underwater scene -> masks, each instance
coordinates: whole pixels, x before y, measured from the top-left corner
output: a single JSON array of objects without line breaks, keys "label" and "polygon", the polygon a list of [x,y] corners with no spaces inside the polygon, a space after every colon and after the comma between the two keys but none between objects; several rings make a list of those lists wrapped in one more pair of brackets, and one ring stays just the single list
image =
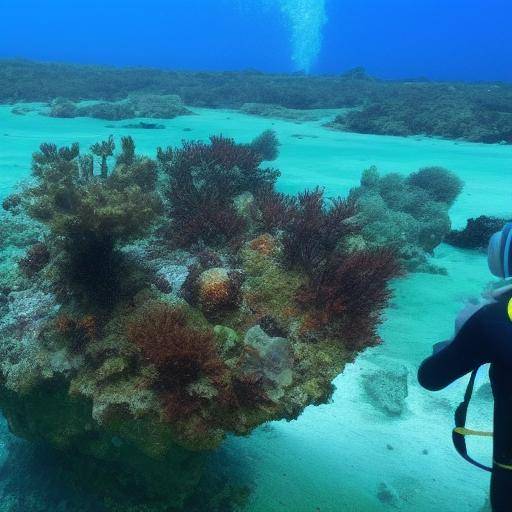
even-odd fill
[{"label": "underwater scene", "polygon": [[48,2],[6,0],[0,4],[0,272],[0,512],[512,512],[512,69],[511,5],[503,0],[424,0],[208,0]]}]

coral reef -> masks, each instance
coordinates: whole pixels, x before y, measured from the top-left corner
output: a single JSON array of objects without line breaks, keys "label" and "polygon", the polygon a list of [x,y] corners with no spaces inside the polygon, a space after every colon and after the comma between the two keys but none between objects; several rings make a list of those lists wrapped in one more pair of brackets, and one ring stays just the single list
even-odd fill
[{"label": "coral reef", "polygon": [[273,104],[255,103],[245,103],[241,106],[240,111],[247,114],[268,118],[273,118],[282,119],[299,122],[311,121],[315,121],[321,118],[323,115],[307,109],[295,109]]},{"label": "coral reef", "polygon": [[[151,118],[172,119],[178,116],[192,114],[192,112],[184,106],[180,97],[175,95],[140,94],[130,96],[122,101],[112,102],[100,102],[83,106],[77,105],[68,99],[62,98],[57,98],[52,101],[48,113],[50,117],[72,118],[73,117],[89,117],[113,121],[140,117]],[[143,123],[137,127],[141,128],[147,128]],[[128,125],[127,127],[136,127],[136,125]]]},{"label": "coral reef", "polygon": [[[512,143],[512,85],[504,83],[433,82],[428,80],[402,81],[382,80],[371,77],[360,68],[336,75],[267,74],[254,71],[228,72],[190,72],[135,68],[120,68],[31,62],[26,60],[1,60],[0,65],[0,103],[52,101],[59,97],[69,100],[102,100],[106,102],[97,106],[85,107],[79,115],[91,115],[105,119],[120,119],[138,116],[167,118],[187,113],[175,95],[179,94],[186,105],[216,108],[239,108],[251,114],[297,120],[312,120],[323,117],[310,109],[344,109],[329,126],[341,130],[390,135],[424,135],[491,143]],[[61,100],[54,111],[69,116],[74,109]],[[150,103],[139,100],[140,95],[150,97]],[[19,114],[24,114],[23,107],[16,109]],[[160,101],[154,98],[160,95],[166,99]]]},{"label": "coral reef", "polygon": [[501,230],[506,223],[511,221],[502,218],[492,217],[482,215],[476,218],[472,218],[468,219],[465,228],[458,230],[453,230],[445,237],[445,242],[451,245],[465,249],[486,249],[490,238],[494,233]]},{"label": "coral reef", "polygon": [[48,113],[49,117],[64,118],[73,118],[79,115],[77,106],[71,101],[65,98],[59,97],[50,102],[50,109]]},{"label": "coral reef", "polygon": [[[319,188],[291,197],[276,192],[274,184],[279,172],[261,165],[276,147],[274,135],[266,132],[256,144],[240,144],[222,137],[157,151],[157,159],[138,156],[133,138],[109,139],[93,145],[90,153],[81,153],[77,144],[61,148],[45,143],[33,157],[33,181],[19,192],[19,201],[3,213],[12,228],[31,222],[17,242],[17,257],[4,260],[7,278],[0,299],[0,405],[15,435],[49,445],[69,455],[76,478],[102,498],[107,510],[138,510],[130,500],[142,499],[147,511],[177,510],[187,506],[202,477],[207,454],[220,446],[227,434],[246,435],[259,425],[272,420],[297,418],[308,405],[326,403],[333,391],[332,380],[364,349],[380,341],[375,331],[390,294],[387,283],[402,272],[394,249],[374,241],[372,246],[359,247],[353,240],[364,236],[364,212],[359,210],[361,196],[327,201]],[[428,198],[429,191],[413,186]]]},{"label": "coral reef", "polygon": [[[458,87],[454,84],[432,84],[426,83],[388,84],[388,94],[384,94],[382,89],[376,97],[369,98],[357,108],[339,115],[328,125],[332,128],[355,132],[401,136],[426,135],[452,139],[462,139],[487,143],[512,143],[512,115],[507,105],[509,96],[484,99],[477,87],[471,88]],[[499,86],[487,88],[491,95],[498,92]]]},{"label": "coral reef", "polygon": [[451,224],[449,216],[449,209],[462,189],[463,183],[454,173],[442,168],[424,168],[407,177],[394,173],[381,176],[374,166],[363,173],[360,187],[351,190],[349,198],[357,203],[359,222],[364,226],[359,236],[353,237],[352,242],[355,246],[373,248],[383,246],[393,247],[397,251],[409,270],[437,272],[443,271],[428,264],[427,255],[442,242],[451,230]]}]

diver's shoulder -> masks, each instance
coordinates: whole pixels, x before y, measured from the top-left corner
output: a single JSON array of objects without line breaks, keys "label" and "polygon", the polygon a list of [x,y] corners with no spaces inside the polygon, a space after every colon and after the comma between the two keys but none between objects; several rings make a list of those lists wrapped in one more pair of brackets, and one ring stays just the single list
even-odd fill
[{"label": "diver's shoulder", "polygon": [[488,301],[476,314],[482,319],[491,317],[506,318],[512,321],[512,285],[499,290],[493,294],[493,300]]}]

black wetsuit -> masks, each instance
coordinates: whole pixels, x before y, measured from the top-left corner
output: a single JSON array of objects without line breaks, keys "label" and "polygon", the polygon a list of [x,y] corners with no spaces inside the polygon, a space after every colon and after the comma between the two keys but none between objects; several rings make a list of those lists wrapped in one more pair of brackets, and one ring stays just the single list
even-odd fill
[{"label": "black wetsuit", "polygon": [[507,305],[512,296],[512,292],[506,292],[498,298],[497,302],[486,305],[475,313],[462,327],[452,342],[440,351],[424,361],[418,372],[418,378],[421,385],[430,390],[439,390],[485,363],[491,363],[490,376],[494,398],[494,423],[493,454],[494,462],[491,483],[491,500],[493,512],[512,512],[512,470],[502,468],[498,464],[512,466],[512,321],[507,314]]}]

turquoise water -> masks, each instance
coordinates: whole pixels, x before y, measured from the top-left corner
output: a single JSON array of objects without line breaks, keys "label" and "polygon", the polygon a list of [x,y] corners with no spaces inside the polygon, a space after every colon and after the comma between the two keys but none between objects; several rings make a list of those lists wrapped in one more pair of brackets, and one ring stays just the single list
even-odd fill
[{"label": "turquoise water", "polygon": [[[461,512],[481,510],[487,495],[487,476],[462,462],[452,450],[450,436],[453,408],[463,395],[464,381],[436,394],[430,394],[420,389],[415,380],[415,370],[433,343],[451,336],[454,316],[467,300],[478,296],[490,279],[483,254],[441,246],[436,250],[434,261],[448,269],[448,276],[414,273],[395,283],[395,295],[381,328],[384,344],[365,353],[336,380],[337,390],[331,404],[308,408],[297,421],[273,423],[259,429],[248,438],[231,438],[223,450],[249,467],[255,483],[248,510],[252,512],[286,511],[303,512],[375,511],[388,510]],[[158,145],[176,145],[181,139],[200,138],[219,133],[247,142],[264,129],[274,128],[282,144],[280,157],[274,164],[283,173],[278,185],[281,190],[292,193],[317,185],[324,186],[329,195],[345,194],[358,183],[361,171],[374,163],[383,172],[397,171],[407,173],[429,165],[439,165],[453,169],[467,184],[452,211],[454,225],[463,225],[466,218],[480,214],[509,215],[510,194],[502,182],[512,163],[512,146],[474,144],[421,138],[397,138],[334,132],[321,126],[323,121],[296,123],[252,117],[229,111],[196,109],[197,115],[162,121],[166,130],[131,130],[140,151],[151,154]],[[52,119],[33,113],[23,116],[11,115],[9,106],[0,106],[0,196],[7,194],[14,185],[28,176],[31,154],[42,141],[49,140],[60,145],[77,141],[85,147],[111,133],[117,136],[127,134],[130,130],[105,126],[113,123],[90,119]],[[389,418],[370,403],[361,386],[361,374],[390,363],[404,365],[409,371],[409,393],[406,413],[399,418]],[[472,414],[473,424],[490,427],[490,403],[477,404]],[[483,459],[490,457],[490,446],[484,443],[473,447],[474,452]]]},{"label": "turquoise water", "polygon": [[463,225],[468,217],[481,215],[483,211],[488,215],[508,215],[510,195],[503,183],[510,166],[512,154],[510,146],[479,144],[417,137],[408,138],[356,134],[332,131],[321,126],[332,119],[332,113],[316,122],[298,123],[254,117],[226,110],[191,109],[198,115],[178,117],[172,120],[155,121],[167,126],[162,130],[131,130],[117,127],[128,122],[110,122],[90,118],[68,119],[51,119],[34,112],[21,116],[11,114],[12,105],[0,105],[0,195],[5,195],[15,183],[27,176],[32,153],[42,141],[51,141],[61,145],[78,141],[85,148],[111,134],[118,136],[132,134],[140,152],[154,155],[156,146],[178,145],[183,139],[205,139],[213,134],[222,134],[242,142],[248,141],[269,127],[275,130],[282,144],[280,156],[274,165],[283,173],[278,186],[284,191],[293,193],[319,185],[324,186],[328,195],[344,195],[359,182],[361,171],[375,164],[383,173],[392,172],[410,173],[424,166],[441,165],[456,172],[467,184],[452,211],[452,219],[455,225]]}]

